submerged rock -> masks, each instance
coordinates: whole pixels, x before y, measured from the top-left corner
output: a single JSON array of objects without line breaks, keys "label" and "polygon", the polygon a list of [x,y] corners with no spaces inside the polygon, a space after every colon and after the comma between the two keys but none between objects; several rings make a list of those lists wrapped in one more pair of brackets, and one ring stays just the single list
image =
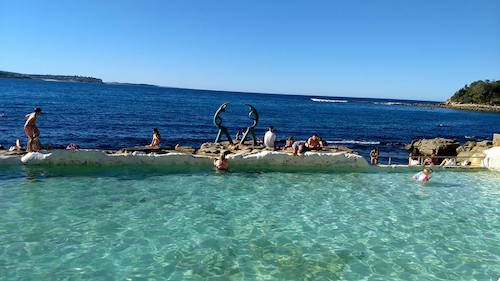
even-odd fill
[{"label": "submerged rock", "polygon": [[426,156],[430,156],[432,154],[432,150],[436,150],[436,156],[457,156],[457,149],[460,145],[459,141],[454,139],[438,138],[433,139],[424,139],[414,140],[409,144],[407,144],[404,148],[409,151],[413,150],[414,148],[418,149],[420,155]]}]

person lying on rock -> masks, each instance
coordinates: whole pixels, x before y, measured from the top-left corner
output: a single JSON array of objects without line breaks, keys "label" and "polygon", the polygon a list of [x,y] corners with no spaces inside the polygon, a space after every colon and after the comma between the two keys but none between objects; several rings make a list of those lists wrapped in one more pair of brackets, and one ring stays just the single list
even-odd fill
[{"label": "person lying on rock", "polygon": [[321,149],[323,146],[323,144],[321,140],[315,132],[307,141],[306,144],[306,148],[309,150],[321,150]]},{"label": "person lying on rock", "polygon": [[294,140],[293,136],[290,136],[286,141],[284,148],[286,149],[287,148],[291,148],[294,142]]},{"label": "person lying on rock", "polygon": [[302,141],[297,141],[292,144],[292,150],[293,156],[301,155],[307,151],[306,143]]}]

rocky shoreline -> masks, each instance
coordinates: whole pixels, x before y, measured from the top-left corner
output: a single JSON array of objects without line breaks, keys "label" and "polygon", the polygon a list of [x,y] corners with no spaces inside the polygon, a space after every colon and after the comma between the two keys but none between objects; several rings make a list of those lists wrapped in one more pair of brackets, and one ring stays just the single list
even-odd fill
[{"label": "rocky shoreline", "polygon": [[416,107],[437,108],[443,108],[454,109],[471,111],[490,112],[495,112],[500,113],[500,106],[487,105],[477,104],[470,104],[448,103],[430,104],[422,103],[416,103],[411,105]]},{"label": "rocky shoreline", "polygon": [[457,139],[435,138],[433,139],[420,139],[414,140],[409,144],[405,145],[404,149],[411,153],[414,159],[421,158],[434,158],[438,160],[437,162],[441,162],[446,158],[455,158],[460,161],[467,161],[471,163],[479,163],[486,155],[485,151],[493,147],[494,147],[494,142],[489,140],[475,141],[467,141],[462,145]]}]

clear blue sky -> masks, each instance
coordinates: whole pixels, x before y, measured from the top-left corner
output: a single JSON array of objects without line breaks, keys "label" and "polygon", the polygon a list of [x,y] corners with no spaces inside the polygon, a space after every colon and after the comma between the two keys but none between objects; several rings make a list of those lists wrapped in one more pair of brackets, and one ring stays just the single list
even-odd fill
[{"label": "clear blue sky", "polygon": [[357,1],[241,1],[235,0],[175,1],[23,1],[0,0],[0,69],[26,73],[71,74],[94,76],[107,81],[146,83],[178,87],[297,94],[444,100],[464,84],[480,79],[500,79],[500,1],[420,1],[393,0]]}]

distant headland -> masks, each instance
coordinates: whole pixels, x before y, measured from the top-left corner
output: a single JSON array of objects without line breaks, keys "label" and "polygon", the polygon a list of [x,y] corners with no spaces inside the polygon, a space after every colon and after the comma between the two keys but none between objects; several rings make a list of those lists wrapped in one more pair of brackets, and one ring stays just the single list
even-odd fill
[{"label": "distant headland", "polygon": [[457,109],[479,111],[500,112],[500,80],[479,80],[467,85],[466,85],[460,89],[451,97],[443,103],[435,104],[414,104],[415,106],[430,107],[436,107]]},{"label": "distant headland", "polygon": [[103,83],[102,79],[91,77],[84,76],[68,75],[52,75],[44,74],[46,75],[36,74],[24,74],[4,71],[0,71],[0,78],[9,79],[35,80],[54,81],[71,82],[94,83]]}]

